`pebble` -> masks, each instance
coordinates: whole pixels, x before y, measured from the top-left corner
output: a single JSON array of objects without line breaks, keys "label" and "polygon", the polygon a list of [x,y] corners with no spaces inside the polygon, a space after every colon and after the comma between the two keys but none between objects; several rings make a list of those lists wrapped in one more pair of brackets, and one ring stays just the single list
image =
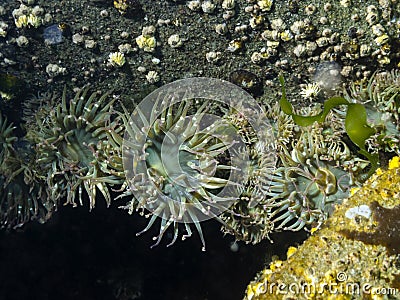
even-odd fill
[{"label": "pebble", "polygon": [[54,24],[50,26],[49,26],[44,29],[43,34],[44,43],[47,45],[52,45],[61,43],[63,39],[62,31],[59,26],[58,24]]},{"label": "pebble", "polygon": [[82,44],[84,40],[84,36],[78,33],[77,33],[73,35],[72,38],[72,42],[75,44]]}]

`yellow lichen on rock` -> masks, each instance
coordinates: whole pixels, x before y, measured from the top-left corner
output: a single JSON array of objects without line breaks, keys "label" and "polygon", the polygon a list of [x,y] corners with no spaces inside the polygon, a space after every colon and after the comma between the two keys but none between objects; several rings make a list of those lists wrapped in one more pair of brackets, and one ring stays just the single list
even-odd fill
[{"label": "yellow lichen on rock", "polygon": [[265,299],[400,299],[400,268],[399,264],[400,250],[400,161],[397,156],[390,161],[388,171],[379,170],[365,183],[363,187],[355,192],[337,208],[333,215],[322,228],[309,237],[303,244],[297,248],[289,247],[286,261],[274,260],[268,268],[260,272],[248,286],[244,300]]}]

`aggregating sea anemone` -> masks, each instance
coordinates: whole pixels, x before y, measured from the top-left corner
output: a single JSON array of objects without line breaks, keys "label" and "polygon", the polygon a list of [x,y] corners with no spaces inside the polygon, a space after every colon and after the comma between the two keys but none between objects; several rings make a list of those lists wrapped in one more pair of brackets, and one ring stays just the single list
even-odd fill
[{"label": "aggregating sea anemone", "polygon": [[[269,217],[276,225],[274,229],[279,230],[281,229],[297,231],[307,225],[318,226],[325,220],[329,213],[333,211],[333,204],[338,202],[347,196],[350,188],[353,184],[350,174],[336,164],[346,160],[338,158],[330,161],[326,160],[321,160],[318,146],[314,144],[313,137],[309,137],[309,132],[305,131],[293,148],[290,155],[287,153],[281,153],[281,159],[282,167],[278,168],[274,174],[280,179],[273,181],[271,192],[267,195],[271,197],[271,205],[273,209]],[[347,149],[342,152],[349,152]]]},{"label": "aggregating sea anemone", "polygon": [[[276,139],[276,151],[278,158],[274,169],[268,162],[263,168],[264,162],[269,160],[260,150],[260,142],[253,143],[251,139],[245,140],[251,154],[250,159],[251,172],[245,189],[238,199],[231,208],[222,214],[224,221],[229,224],[229,228],[221,228],[224,232],[232,234],[239,240],[255,244],[266,238],[273,232],[284,230],[298,231],[304,228],[318,228],[326,219],[333,210],[334,206],[349,195],[350,188],[360,185],[364,181],[370,163],[361,157],[351,148],[346,144],[346,130],[341,112],[332,110],[327,114],[322,122],[315,122],[311,125],[303,127],[295,123],[291,116],[280,111],[279,105],[275,104],[267,108],[267,114],[272,123]],[[318,104],[311,108],[302,108],[298,110],[300,115],[313,116],[322,113],[322,107]],[[248,128],[241,132],[249,132]],[[247,133],[246,136],[253,136]]]},{"label": "aggregating sea anemone", "polygon": [[186,232],[182,239],[191,236],[190,222],[194,224],[199,234],[205,250],[205,243],[200,224],[204,217],[209,218],[213,217],[223,223],[218,216],[220,210],[225,210],[235,198],[237,186],[229,177],[236,171],[230,164],[225,162],[229,157],[229,149],[236,143],[225,131],[230,129],[228,124],[222,120],[207,121],[206,108],[207,102],[200,106],[193,116],[189,117],[188,112],[195,102],[187,99],[175,106],[173,100],[166,97],[153,105],[149,113],[144,112],[143,107],[137,108],[130,119],[125,119],[126,130],[124,148],[124,165],[130,190],[135,198],[126,207],[131,214],[134,210],[149,210],[151,217],[148,225],[141,233],[147,231],[158,218],[162,217],[159,235],[154,238],[158,245],[166,231],[172,224],[174,233],[173,239],[169,245],[175,242],[179,233],[179,223],[184,223]]},{"label": "aggregating sea anemone", "polygon": [[[122,116],[124,120],[125,134],[123,148],[124,169],[128,188],[124,195],[132,194],[133,198],[125,207],[131,214],[136,210],[149,212],[146,216],[150,218],[148,225],[141,233],[149,230],[159,216],[162,220],[159,234],[153,238],[158,246],[168,227],[173,227],[173,237],[170,246],[178,239],[180,223],[187,230],[182,239],[192,235],[190,225],[194,224],[201,238],[204,251],[205,245],[200,222],[212,218],[217,220],[230,232],[235,231],[226,220],[224,213],[236,214],[232,209],[232,205],[247,188],[250,176],[257,190],[268,183],[256,179],[254,170],[267,167],[267,163],[262,166],[248,158],[251,152],[249,145],[256,144],[261,153],[270,159],[273,168],[276,158],[267,140],[272,137],[269,123],[265,121],[265,115],[259,106],[249,94],[231,83],[220,80],[205,78],[194,78],[178,81],[162,87],[149,95],[140,103],[129,118],[126,110]],[[217,108],[212,114],[206,113],[209,107]]]},{"label": "aggregating sea anemone", "polygon": [[6,228],[16,228],[33,219],[37,219],[44,222],[47,218],[49,210],[41,204],[46,198],[45,186],[35,174],[32,157],[29,147],[23,141],[19,141],[13,132],[15,128],[0,113],[0,226]]},{"label": "aggregating sea anemone", "polygon": [[66,197],[66,203],[76,205],[76,198],[82,203],[83,190],[88,194],[90,210],[94,207],[97,190],[103,195],[109,206],[111,198],[107,185],[118,185],[124,181],[110,168],[108,157],[113,157],[114,152],[120,149],[113,149],[109,145],[110,132],[114,130],[116,125],[112,117],[111,109],[114,101],[107,102],[109,97],[108,93],[98,97],[96,92],[87,97],[88,87],[81,91],[77,92],[73,99],[68,101],[65,88],[60,102],[53,108],[48,110],[49,114],[43,119],[38,118],[41,114],[36,115],[36,123],[29,124],[27,136],[31,143],[36,144],[36,153],[39,172],[46,182],[49,193],[48,201],[52,202],[56,206],[62,198]]},{"label": "aggregating sea anemone", "polygon": [[3,170],[3,163],[8,159],[11,154],[13,150],[13,143],[17,140],[16,136],[13,135],[13,130],[16,128],[7,122],[7,118],[3,117],[2,113],[1,115],[0,113],[0,157],[1,167]]},{"label": "aggregating sea anemone", "polygon": [[368,82],[361,82],[356,84],[352,84],[344,96],[350,101],[361,103],[365,105],[371,125],[375,129],[376,133],[367,140],[367,146],[371,152],[376,152],[380,151],[393,152],[399,155],[400,151],[399,143],[400,139],[400,73],[397,69],[389,72],[383,72],[372,75]]}]

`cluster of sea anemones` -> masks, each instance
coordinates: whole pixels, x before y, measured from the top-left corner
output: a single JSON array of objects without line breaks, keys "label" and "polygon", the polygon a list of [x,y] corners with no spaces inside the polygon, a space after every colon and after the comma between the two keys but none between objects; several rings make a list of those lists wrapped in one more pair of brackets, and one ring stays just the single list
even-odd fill
[{"label": "cluster of sea anemones", "polygon": [[61,99],[48,93],[39,95],[28,101],[24,106],[23,126],[27,136],[18,139],[14,134],[14,127],[4,118],[0,115],[0,218],[1,226],[9,228],[19,226],[32,219],[36,219],[42,222],[46,221],[57,208],[62,200],[66,200],[65,204],[77,205],[77,201],[82,205],[85,197],[89,198],[89,206],[91,210],[94,206],[99,191],[109,206],[111,202],[110,186],[122,185],[124,181],[121,148],[124,128],[116,117],[112,107],[114,100],[110,100],[109,93],[100,96],[96,93],[88,94],[88,87],[77,92],[73,98],[69,101],[65,88]]},{"label": "cluster of sea anemones", "polygon": [[[329,116],[327,121],[322,124],[316,123],[312,126],[303,128],[297,125],[276,107],[272,107],[267,110],[272,122],[276,136],[275,154],[278,158],[275,164],[271,164],[270,151],[264,152],[262,143],[247,142],[247,146],[251,148],[250,163],[250,175],[244,191],[230,209],[223,213],[222,218],[230,227],[222,227],[223,231],[234,235],[239,240],[255,244],[266,238],[273,232],[284,230],[297,231],[305,227],[315,227],[320,225],[332,210],[333,204],[346,197],[351,186],[357,183],[356,173],[345,169],[339,166],[353,160],[354,156],[346,144],[341,141],[339,133],[344,131],[337,128],[336,132],[330,131],[331,125],[336,123],[335,116]],[[320,107],[307,112],[313,114],[319,112]]]},{"label": "cluster of sea anemones", "polygon": [[[123,105],[119,112],[114,109],[108,93],[101,95],[89,93],[87,88],[81,90],[69,101],[65,89],[59,102],[52,97],[49,105],[34,102],[36,113],[32,115],[28,104],[25,122],[26,136],[22,139],[15,138],[13,128],[0,114],[0,218],[2,227],[14,227],[36,218],[44,222],[65,198],[67,204],[82,205],[86,196],[92,209],[100,192],[108,205],[112,201],[111,187],[119,187],[114,192],[121,194],[116,198],[129,197],[128,204],[121,206],[131,213],[138,211],[150,218],[148,224],[139,234],[148,230],[161,217],[160,233],[153,238],[158,246],[169,227],[174,232],[170,246],[177,240],[182,226],[185,230],[182,239],[192,235],[191,223],[196,227],[205,250],[205,243],[200,222],[213,217],[222,224],[222,230],[245,242],[257,243],[266,238],[274,231],[289,230],[295,231],[320,226],[338,202],[347,197],[350,188],[361,183],[368,174],[369,162],[356,151],[346,135],[343,111],[339,109],[329,111],[323,121],[304,127],[294,122],[292,116],[281,111],[278,105],[271,106],[266,111],[243,100],[247,93],[235,92],[232,86],[225,86],[218,81],[214,87],[202,88],[213,82],[199,80],[201,91],[207,94],[202,100],[198,94],[187,92],[189,96],[181,98],[179,92],[153,92],[150,101],[142,101],[131,114]],[[368,104],[379,113],[389,115],[387,122],[379,128],[378,123],[372,123],[377,134],[371,137],[368,145],[377,150],[398,152],[399,104],[398,72],[374,76],[367,85],[354,85],[346,96],[351,101]],[[217,115],[207,113],[216,90],[226,98]],[[299,110],[302,115],[316,115],[322,112],[322,107],[317,105],[313,108],[304,108]],[[168,88],[180,89],[181,82]],[[272,126],[263,121],[268,118],[272,121]]]}]

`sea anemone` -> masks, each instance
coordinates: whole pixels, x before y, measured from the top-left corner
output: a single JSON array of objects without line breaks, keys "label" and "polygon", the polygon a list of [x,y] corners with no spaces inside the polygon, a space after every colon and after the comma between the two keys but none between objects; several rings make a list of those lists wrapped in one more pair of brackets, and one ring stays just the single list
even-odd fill
[{"label": "sea anemone", "polygon": [[397,69],[392,71],[373,74],[370,79],[366,82],[353,83],[350,87],[348,91],[345,91],[345,96],[349,101],[361,103],[365,105],[368,115],[368,119],[372,127],[377,132],[367,140],[367,146],[370,152],[376,152],[380,151],[389,152],[393,152],[399,155],[400,151],[399,143],[400,139],[400,73]]},{"label": "sea anemone", "polygon": [[266,194],[271,200],[267,207],[272,208],[269,217],[274,224],[275,230],[291,230],[296,231],[301,229],[307,225],[312,226],[319,226],[333,210],[333,205],[346,198],[351,187],[356,186],[361,183],[364,170],[367,164],[362,165],[344,142],[340,134],[344,130],[331,131],[330,127],[336,117],[331,113],[323,124],[315,122],[312,126],[302,127],[298,136],[292,140],[290,149],[282,148],[279,154],[280,160],[279,168],[274,172],[270,191]]},{"label": "sea anemone", "polygon": [[249,155],[246,169],[247,179],[244,183],[244,187],[240,195],[230,208],[221,214],[221,219],[229,226],[222,226],[221,230],[225,233],[233,234],[237,240],[254,244],[258,243],[266,238],[270,239],[269,234],[273,232],[274,226],[269,217],[271,210],[267,207],[270,199],[265,195],[269,191],[274,177],[274,173],[276,166],[276,150],[277,145],[272,128],[265,129],[257,132],[249,120],[249,116],[254,120],[259,120],[267,116],[263,111],[257,111],[246,109],[240,102],[235,109],[230,109],[224,117],[235,129],[246,147],[246,151]]},{"label": "sea anemone", "polygon": [[234,236],[236,240],[243,241],[247,243],[256,244],[267,238],[272,242],[269,236],[274,230],[274,224],[269,217],[271,209],[265,206],[267,200],[265,196],[261,193],[253,186],[248,186],[241,194],[235,203],[231,206],[229,210],[221,214],[221,219],[229,226],[222,226],[222,232],[230,234]]},{"label": "sea anemone", "polygon": [[206,110],[207,102],[200,106],[193,116],[188,116],[188,111],[194,106],[195,101],[185,100],[176,105],[172,100],[166,97],[160,101],[156,102],[150,111],[146,108],[138,107],[129,119],[125,117],[125,125],[126,129],[123,148],[124,160],[124,166],[130,191],[136,197],[125,207],[131,213],[135,210],[151,210],[151,218],[146,228],[142,231],[138,235],[148,230],[158,217],[162,218],[160,231],[153,246],[158,245],[169,226],[173,225],[174,237],[169,246],[175,242],[179,233],[178,223],[185,223],[186,234],[182,238],[184,239],[192,234],[189,224],[194,223],[200,237],[205,251],[205,243],[200,223],[205,218],[215,218],[223,223],[218,216],[219,212],[227,209],[237,193],[237,185],[229,178],[236,170],[228,163],[224,162],[230,158],[229,151],[236,142],[224,132],[229,128],[229,124],[221,120],[207,120]]},{"label": "sea anemone", "polygon": [[27,124],[28,130],[27,137],[32,144],[36,144],[35,148],[39,172],[46,182],[49,193],[49,200],[57,205],[62,198],[66,197],[66,204],[72,204],[76,206],[76,196],[82,206],[83,189],[88,194],[90,209],[94,208],[97,188],[104,197],[109,206],[112,199],[107,185],[117,185],[123,183],[123,178],[119,177],[117,170],[110,169],[109,157],[114,157],[114,151],[120,151],[110,147],[110,137],[112,133],[118,126],[112,116],[111,110],[114,100],[107,102],[109,98],[109,92],[97,98],[97,93],[93,93],[87,98],[88,87],[80,91],[78,91],[72,100],[68,101],[65,88],[60,103],[51,108],[45,108],[49,113],[44,116],[40,113],[36,115],[36,124]]},{"label": "sea anemone", "polygon": [[[253,134],[247,130],[239,131],[236,126],[247,124],[244,118],[236,119],[237,123],[231,122],[236,118],[226,118],[223,112],[230,109],[222,106],[234,107],[233,111],[245,115],[253,126],[264,129],[259,106],[255,103],[257,109],[251,106],[251,96],[234,85],[220,80],[199,78],[179,81],[163,87],[148,95],[137,107],[129,118],[127,110],[122,114],[126,128],[123,147],[123,157],[127,188],[124,195],[132,195],[133,199],[124,207],[131,213],[138,210],[143,214],[144,210],[151,211],[145,216],[150,218],[147,227],[140,234],[149,230],[159,216],[162,220],[159,234],[153,238],[158,246],[169,227],[173,227],[173,237],[168,247],[178,239],[180,222],[187,231],[181,238],[184,239],[192,235],[190,224],[194,223],[205,250],[205,243],[200,222],[213,217],[227,227],[220,214],[227,211],[245,189],[249,174],[249,161],[246,140],[253,142]],[[212,106],[214,99],[218,99],[220,115],[207,114],[207,108]],[[265,131],[265,138],[272,132],[267,130],[253,130],[257,134]],[[264,148],[265,152],[269,152],[268,146]]]},{"label": "sea anemone", "polygon": [[279,161],[273,166],[268,156],[260,153],[256,144],[252,145],[250,160],[252,163],[246,188],[235,203],[227,211],[222,214],[223,219],[230,227],[223,228],[223,232],[233,234],[236,239],[255,244],[266,238],[270,239],[269,235],[275,231],[288,230],[297,231],[311,226],[319,227],[333,210],[333,205],[339,202],[348,195],[350,187],[358,183],[355,172],[351,168],[345,169],[340,163],[353,161],[353,157],[345,143],[334,139],[328,131],[324,136],[321,124],[316,123],[308,128],[300,128],[298,133],[289,140],[288,147],[281,144],[278,150]]},{"label": "sea anemone", "polygon": [[13,133],[15,127],[8,123],[6,118],[0,113],[0,164],[1,162],[0,168],[3,169],[3,163],[10,157],[11,153],[13,150],[13,144],[17,139],[17,138]]},{"label": "sea anemone", "polygon": [[248,171],[248,179],[243,190],[238,198],[227,211],[221,214],[221,219],[229,226],[223,226],[221,230],[225,233],[233,234],[236,239],[249,243],[256,244],[267,238],[270,240],[269,234],[274,231],[274,225],[269,216],[271,212],[270,203],[270,197],[266,196],[271,187],[275,179],[274,175],[276,162],[269,154],[263,153],[259,143],[254,143],[250,152]]},{"label": "sea anemone", "polygon": [[313,100],[317,97],[320,92],[320,88],[318,83],[308,83],[301,89],[300,94],[304,99],[308,99]]},{"label": "sea anemone", "polygon": [[12,124],[8,124],[7,119],[0,114],[0,226],[4,228],[16,228],[33,219],[38,219],[43,222],[47,219],[50,209],[45,208],[42,204],[46,199],[46,194],[43,187],[44,185],[36,175],[32,167],[34,160],[28,144],[23,141],[19,141],[13,132],[15,128]]}]

